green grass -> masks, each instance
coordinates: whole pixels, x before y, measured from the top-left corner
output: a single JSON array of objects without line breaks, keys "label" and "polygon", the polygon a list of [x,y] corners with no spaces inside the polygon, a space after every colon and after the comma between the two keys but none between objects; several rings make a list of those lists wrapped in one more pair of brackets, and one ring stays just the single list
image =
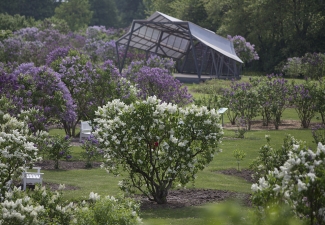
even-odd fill
[{"label": "green grass", "polygon": [[99,194],[103,196],[109,195],[113,195],[115,196],[120,193],[117,185],[118,181],[122,179],[121,177],[116,177],[111,174],[109,174],[103,169],[98,168],[94,169],[87,169],[65,170],[56,170],[58,171],[50,170],[45,170],[44,181],[48,182],[69,185],[79,188],[76,190],[64,190],[64,199],[71,200],[75,200],[88,199],[90,192],[94,192]]}]

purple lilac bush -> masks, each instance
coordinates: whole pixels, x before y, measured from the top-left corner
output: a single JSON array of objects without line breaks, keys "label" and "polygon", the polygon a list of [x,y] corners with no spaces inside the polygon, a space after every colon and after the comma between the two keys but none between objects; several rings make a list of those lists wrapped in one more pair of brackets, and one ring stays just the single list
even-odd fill
[{"label": "purple lilac bush", "polygon": [[296,57],[288,58],[287,61],[283,67],[282,70],[286,75],[293,76],[302,76],[310,79],[322,81],[323,77],[325,74],[325,54],[321,53],[317,53],[316,52],[312,53],[307,53],[302,57]]},{"label": "purple lilac bush", "polygon": [[155,95],[157,98],[169,103],[185,105],[193,101],[192,99],[192,95],[188,92],[187,87],[183,87],[181,83],[176,79],[172,75],[172,69],[174,65],[174,61],[171,59],[164,59],[157,56],[152,55],[148,60],[144,61],[137,61],[133,62],[129,65],[128,69],[122,72],[122,76],[124,77],[136,85],[137,89],[139,90],[138,95],[141,99],[145,99],[151,96]]},{"label": "purple lilac bush", "polygon": [[281,74],[280,75],[274,74],[270,74],[260,79],[251,79],[251,81],[256,88],[258,93],[258,97],[261,108],[261,112],[263,119],[263,125],[267,126],[271,120],[275,126],[275,129],[279,129],[280,123],[281,125],[281,120],[282,114],[286,108],[289,104],[289,85],[287,80],[283,78]]},{"label": "purple lilac bush", "polygon": [[182,87],[182,84],[176,79],[165,69],[154,67],[143,66],[136,74],[136,79],[135,81],[139,90],[138,96],[142,99],[146,99],[150,96],[155,96],[165,102],[170,103],[181,105],[185,105],[192,102],[192,95],[188,92],[187,87]]},{"label": "purple lilac bush", "polygon": [[229,40],[233,42],[235,50],[237,55],[244,63],[248,63],[254,60],[259,60],[259,57],[256,51],[255,50],[255,46],[249,42],[247,42],[245,38],[239,35],[233,36],[233,37],[229,35],[227,36],[228,40]]},{"label": "purple lilac bush", "polygon": [[301,127],[304,128],[308,128],[310,124],[312,118],[315,116],[317,104],[317,87],[316,83],[306,80],[306,82],[301,84],[297,84],[293,83],[291,85],[291,96],[289,97],[289,101],[292,106],[294,106],[299,118],[301,122]]},{"label": "purple lilac bush", "polygon": [[230,88],[224,89],[224,93],[221,97],[220,101],[222,105],[228,105],[227,115],[230,121],[235,124],[237,116],[240,116],[241,118],[246,120],[247,128],[250,131],[251,123],[252,119],[257,116],[259,108],[258,95],[256,90],[252,84],[248,82],[238,82],[232,81]]},{"label": "purple lilac bush", "polygon": [[22,110],[26,110],[32,108],[39,110],[44,117],[40,118],[39,119],[41,123],[47,124],[58,120],[62,122],[72,123],[75,120],[76,116],[74,103],[69,91],[64,83],[60,80],[60,75],[47,66],[36,67],[32,62],[19,65],[12,73],[7,73],[3,71],[0,75],[0,95],[8,98],[15,106],[15,110],[10,113],[17,116]]},{"label": "purple lilac bush", "polygon": [[[91,120],[95,117],[95,112],[99,106],[102,106],[112,99],[118,98],[125,102],[130,103],[135,100],[135,92],[132,91],[132,85],[119,75],[118,71],[111,60],[105,61],[104,65],[99,65],[92,62],[88,56],[74,49],[70,49],[66,57],[57,57],[61,54],[53,54],[53,59],[58,58],[50,64],[60,75],[61,80],[65,83],[76,105],[76,110],[77,116],[73,124],[63,124],[66,132],[69,136],[76,136],[76,126],[79,124],[80,120]],[[66,54],[65,49],[56,52]]]}]

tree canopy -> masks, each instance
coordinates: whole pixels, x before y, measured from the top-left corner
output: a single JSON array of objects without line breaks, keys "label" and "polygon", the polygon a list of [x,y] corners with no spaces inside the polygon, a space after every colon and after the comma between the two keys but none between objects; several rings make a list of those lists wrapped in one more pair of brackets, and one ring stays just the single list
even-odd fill
[{"label": "tree canopy", "polygon": [[117,27],[118,25],[118,21],[117,10],[116,5],[114,0],[90,0],[91,10],[93,13],[92,18],[90,22],[90,25],[102,25],[107,27]]},{"label": "tree canopy", "polygon": [[54,15],[56,18],[65,20],[68,24],[71,30],[74,31],[87,27],[91,20],[92,16],[92,12],[90,9],[90,5],[88,0],[70,0],[67,2],[62,2],[60,6],[55,9],[55,15]]}]

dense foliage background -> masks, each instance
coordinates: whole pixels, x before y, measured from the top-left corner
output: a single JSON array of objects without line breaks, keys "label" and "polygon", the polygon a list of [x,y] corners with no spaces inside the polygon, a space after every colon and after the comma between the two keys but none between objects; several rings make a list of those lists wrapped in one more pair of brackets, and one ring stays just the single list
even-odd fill
[{"label": "dense foliage background", "polygon": [[[287,58],[296,57],[301,57],[308,52],[325,53],[325,47],[324,41],[325,33],[324,28],[325,24],[325,2],[320,0],[310,2],[306,0],[298,1],[279,1],[275,0],[257,1],[211,0],[88,0],[78,1],[78,11],[73,5],[76,1],[48,0],[35,0],[31,1],[21,0],[1,0],[0,5],[0,25],[0,30],[11,30],[21,28],[29,22],[47,19],[53,17],[65,20],[72,31],[91,25],[102,25],[107,27],[124,28],[129,26],[133,19],[144,19],[156,10],[186,21],[190,21],[215,32],[225,37],[229,35],[233,36],[238,35],[245,37],[247,41],[254,44],[260,59],[245,65],[246,69],[264,72],[279,72]],[[22,20],[13,27],[12,23],[3,22],[2,16],[7,14],[13,16],[18,14],[28,21]],[[4,35],[2,31],[0,38]]]}]

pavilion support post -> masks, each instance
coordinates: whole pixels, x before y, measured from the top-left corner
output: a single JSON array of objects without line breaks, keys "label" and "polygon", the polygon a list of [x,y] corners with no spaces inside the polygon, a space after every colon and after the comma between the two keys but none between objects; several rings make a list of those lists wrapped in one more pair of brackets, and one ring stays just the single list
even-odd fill
[{"label": "pavilion support post", "polygon": [[215,74],[219,79],[220,74],[219,74],[217,69],[218,69],[215,56],[215,52],[213,51],[211,51],[212,58],[213,64],[214,65],[210,67],[213,68],[214,66],[215,70]]},{"label": "pavilion support post", "polygon": [[157,54],[158,48],[160,48],[160,44],[163,36],[163,33],[165,32],[161,31],[160,34],[156,47],[155,53]]},{"label": "pavilion support post", "polygon": [[188,54],[189,56],[190,50],[192,48],[189,47],[186,52],[185,58],[183,63],[181,67],[181,72],[183,73],[184,72],[184,68],[188,59]]},{"label": "pavilion support post", "polygon": [[203,65],[205,65],[206,61],[207,56],[206,58],[206,56],[208,48],[209,47],[205,45],[205,47],[202,59],[201,63],[200,74],[202,74],[203,69]]},{"label": "pavilion support post", "polygon": [[192,48],[192,52],[193,56],[196,69],[199,81],[200,83],[201,79],[201,76],[200,71],[198,67],[198,65],[196,53],[194,42],[191,34],[189,32],[190,37],[190,41]]},{"label": "pavilion support post", "polygon": [[219,73],[221,77],[222,75],[223,68],[224,64],[224,59],[223,55],[219,55]]},{"label": "pavilion support post", "polygon": [[119,68],[119,72],[121,73],[120,66],[120,60],[118,46],[118,42],[116,42],[115,48],[116,48],[117,62],[117,64]]},{"label": "pavilion support post", "polygon": [[123,58],[121,65],[119,65],[119,71],[121,74],[122,69],[124,66],[125,60],[129,47],[131,41],[131,37],[132,37],[135,24],[134,22],[132,25],[132,26],[129,37],[128,43],[127,43]]}]

